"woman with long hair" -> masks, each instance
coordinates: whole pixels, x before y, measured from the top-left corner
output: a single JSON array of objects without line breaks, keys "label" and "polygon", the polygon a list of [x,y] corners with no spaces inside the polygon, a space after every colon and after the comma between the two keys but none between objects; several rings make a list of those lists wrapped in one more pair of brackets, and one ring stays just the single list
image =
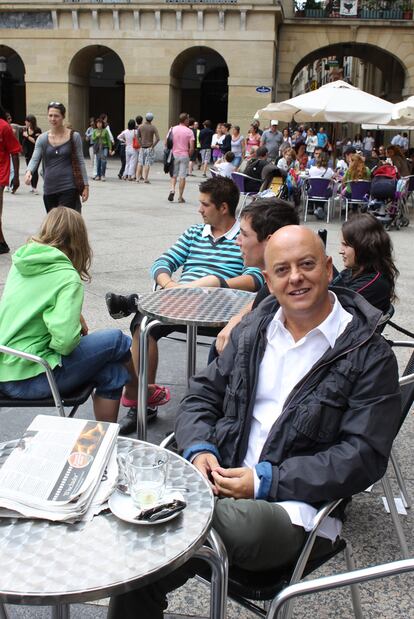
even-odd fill
[{"label": "woman with long hair", "polygon": [[392,242],[389,235],[385,230],[381,222],[369,213],[363,213],[355,216],[343,224],[341,247],[339,252],[343,259],[344,269],[334,279],[332,284],[336,286],[343,286],[351,289],[361,294],[373,305],[384,313],[388,311],[391,303],[396,299],[395,284],[399,272],[394,262]]},{"label": "woman with long hair", "polygon": [[342,179],[342,194],[351,194],[351,189],[349,183],[352,181],[365,180],[369,180],[371,176],[371,172],[369,168],[365,165],[365,159],[360,155],[354,153],[349,156],[349,166],[347,170],[346,170]]},{"label": "woman with long hair", "polygon": [[[42,131],[37,125],[37,120],[35,116],[30,114],[25,117],[25,127],[22,133],[22,141],[23,151],[27,166],[31,158],[32,158],[37,138],[41,135]],[[31,180],[31,187],[30,192],[37,194],[38,174],[37,169],[33,174]]]},{"label": "woman with long hair", "polygon": [[96,127],[93,132],[92,137],[94,147],[94,151],[97,161],[97,173],[93,180],[100,180],[105,182],[106,178],[106,173],[107,159],[112,146],[111,136],[110,132],[106,126],[105,122],[101,117],[96,120]]},{"label": "woman with long hair", "polygon": [[[131,338],[116,329],[107,329],[88,334],[88,328],[81,314],[84,294],[82,281],[90,280],[89,270],[92,254],[84,221],[81,215],[72,209],[57,206],[48,214],[42,225],[38,235],[34,236],[13,255],[11,267],[0,304],[0,330],[4,345],[37,355],[48,362],[52,368],[61,395],[66,395],[84,383],[93,382],[96,387],[93,399],[96,420],[116,422],[122,390],[125,384],[125,398],[136,399],[137,383],[130,352]],[[0,390],[11,398],[34,399],[50,397],[50,389],[44,370],[36,363],[12,356],[0,354]]]},{"label": "woman with long hair", "polygon": [[236,170],[240,166],[241,162],[245,155],[245,140],[244,136],[240,132],[240,126],[234,125],[232,129],[231,144],[231,150],[234,154],[233,164]]},{"label": "woman with long hair", "polygon": [[137,135],[136,124],[134,119],[129,119],[127,128],[117,136],[117,139],[125,144],[125,166],[123,179],[132,181],[135,180],[135,173],[138,159],[137,150],[133,145],[134,139]]},{"label": "woman with long hair", "polygon": [[386,156],[391,159],[392,163],[397,169],[400,177],[410,176],[411,172],[409,163],[402,150],[399,146],[395,145],[389,145],[386,149]]},{"label": "woman with long hair", "polygon": [[83,203],[89,198],[89,184],[83,155],[82,140],[79,133],[70,129],[64,125],[66,110],[62,103],[51,101],[47,107],[50,129],[40,135],[36,141],[33,155],[28,164],[25,179],[27,185],[31,184],[32,178],[42,160],[44,179],[44,194],[43,198],[45,206],[47,212],[58,206],[67,206],[81,213],[81,206],[80,195]]},{"label": "woman with long hair", "polygon": [[250,126],[247,136],[246,143],[245,152],[245,156],[248,157],[258,148],[260,147],[261,136],[258,127],[254,122]]}]

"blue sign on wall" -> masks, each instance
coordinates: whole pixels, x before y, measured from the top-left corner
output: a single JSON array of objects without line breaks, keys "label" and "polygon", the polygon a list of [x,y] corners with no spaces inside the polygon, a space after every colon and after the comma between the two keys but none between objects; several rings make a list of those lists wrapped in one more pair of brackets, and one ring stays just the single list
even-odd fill
[{"label": "blue sign on wall", "polygon": [[260,86],[256,88],[256,92],[260,93],[261,94],[266,94],[270,93],[272,89],[270,87],[264,86]]}]

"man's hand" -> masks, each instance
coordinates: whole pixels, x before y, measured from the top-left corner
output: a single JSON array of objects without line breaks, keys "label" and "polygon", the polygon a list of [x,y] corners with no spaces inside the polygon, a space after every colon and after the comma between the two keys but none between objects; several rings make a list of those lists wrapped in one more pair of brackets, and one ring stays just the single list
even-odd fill
[{"label": "man's hand", "polygon": [[225,469],[219,466],[214,468],[211,473],[215,486],[218,491],[219,496],[235,498],[235,499],[248,498],[254,498],[254,475],[252,469],[245,467]]},{"label": "man's hand", "polygon": [[20,185],[18,174],[16,175],[15,173],[12,183],[12,193],[15,194]]},{"label": "man's hand", "polygon": [[193,281],[180,284],[180,287],[185,288],[213,287],[220,287],[220,280],[216,276],[212,275],[208,275]]},{"label": "man's hand", "polygon": [[32,178],[32,174],[29,170],[27,171],[26,171],[24,179],[26,185],[30,185],[31,183]]},{"label": "man's hand", "polygon": [[200,454],[196,456],[192,463],[202,474],[208,481],[215,495],[218,495],[218,491],[212,482],[212,473],[213,469],[220,468],[219,463],[215,455],[209,452],[205,452]]},{"label": "man's hand", "polygon": [[86,336],[87,335],[89,330],[86,322],[82,314],[80,316],[81,334],[82,336]]},{"label": "man's hand", "polygon": [[230,338],[230,335],[233,329],[241,320],[243,316],[241,314],[237,314],[229,320],[227,324],[218,334],[216,340],[215,346],[218,353],[221,354],[228,343]]},{"label": "man's hand", "polygon": [[89,194],[89,186],[85,186],[81,196],[82,198],[82,202],[86,202],[88,200]]}]

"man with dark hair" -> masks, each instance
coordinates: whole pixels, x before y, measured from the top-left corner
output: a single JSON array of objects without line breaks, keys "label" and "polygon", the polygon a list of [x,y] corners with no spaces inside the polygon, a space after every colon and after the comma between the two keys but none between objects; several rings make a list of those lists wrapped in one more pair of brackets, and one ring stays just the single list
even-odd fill
[{"label": "man with dark hair", "polygon": [[[268,155],[268,149],[264,146],[260,146],[256,151],[254,155],[247,164],[245,168],[243,173],[248,176],[255,179],[262,180],[262,174],[263,170],[270,162]],[[254,192],[258,190],[257,184],[253,182],[248,179],[245,179],[245,190],[248,192]]]},{"label": "man with dark hair", "polygon": [[195,139],[193,131],[189,127],[189,115],[186,113],[181,113],[179,117],[179,123],[170,129],[164,145],[168,146],[167,142],[172,141],[173,169],[171,180],[170,192],[167,199],[172,202],[174,199],[176,184],[178,179],[179,194],[178,199],[178,203],[184,203],[185,201],[183,196],[190,158],[194,152],[195,146]]},{"label": "man with dark hair", "polygon": [[[271,235],[284,226],[299,224],[299,216],[291,203],[277,198],[262,198],[252,202],[243,209],[240,221],[240,233],[236,241],[240,248],[245,266],[256,267],[264,269],[264,256],[266,245]],[[229,340],[232,330],[242,319],[246,315],[255,308],[270,294],[266,282],[258,292],[254,300],[246,306],[228,322],[226,326],[218,333],[215,343],[215,347],[218,353],[222,353]]]},{"label": "man with dark hair", "polygon": [[[174,429],[179,452],[200,471],[216,496],[212,525],[223,541],[230,566],[252,571],[285,570],[294,564],[312,527],[318,507],[323,503],[347,498],[362,491],[384,475],[393,441],[401,419],[401,401],[398,382],[398,366],[392,349],[375,330],[382,314],[359,295],[343,288],[328,289],[332,273],[332,263],[316,233],[308,228],[294,225],[281,228],[268,241],[265,252],[265,277],[272,295],[236,327],[223,354],[190,380],[188,391],[180,404]],[[138,589],[112,598],[107,619],[161,619],[167,606],[166,594],[181,585],[199,569],[199,564],[191,559],[174,572]],[[322,522],[312,552],[312,558],[328,556],[334,549],[341,532],[344,508],[340,507]]]},{"label": "man with dark hair", "polygon": [[[240,225],[235,216],[239,198],[238,188],[231,179],[223,177],[209,178],[200,184],[199,211],[204,223],[191,226],[179,237],[175,244],[160,256],[152,265],[151,274],[157,285],[164,289],[180,286],[191,287],[207,286],[212,287],[225,287],[256,291],[262,286],[264,281],[260,269],[244,265],[240,249],[235,241],[240,231]],[[168,390],[164,387],[155,385],[158,357],[157,340],[162,337],[181,328],[177,326],[161,326],[151,329],[149,340],[149,359],[148,378],[149,382],[148,419],[155,417],[158,405],[166,403],[169,398]],[[113,317],[120,317],[128,315],[134,305],[134,299],[108,293],[107,298],[108,309]],[[131,408],[126,416],[120,420],[121,434],[128,434],[136,430],[136,402],[122,402]],[[134,363],[138,360],[139,342],[139,326],[142,316],[137,313],[130,324],[133,337],[132,351]],[[173,280],[172,276],[179,268],[183,268],[178,282]],[[216,331],[208,333],[214,335]]]},{"label": "man with dark hair", "polygon": [[2,227],[3,198],[4,188],[8,186],[10,174],[10,158],[12,159],[14,171],[12,183],[12,192],[15,193],[19,186],[19,154],[21,150],[20,144],[16,138],[12,129],[7,119],[7,113],[1,105],[0,108],[0,254],[8,253],[10,249],[4,238]]},{"label": "man with dark hair", "polygon": [[212,129],[212,124],[210,120],[205,120],[203,123],[203,130],[202,128],[199,135],[200,145],[200,151],[203,177],[207,177],[207,168],[209,167],[211,159],[211,144],[214,133]]}]

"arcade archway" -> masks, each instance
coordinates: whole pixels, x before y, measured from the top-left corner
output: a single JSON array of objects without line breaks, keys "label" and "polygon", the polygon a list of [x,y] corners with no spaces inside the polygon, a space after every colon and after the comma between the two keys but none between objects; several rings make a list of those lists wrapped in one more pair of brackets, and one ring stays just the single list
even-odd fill
[{"label": "arcade archway", "polygon": [[124,129],[124,77],[125,73],[124,66],[120,58],[114,51],[107,47],[99,45],[93,45],[80,50],[73,58],[69,67],[69,89],[68,100],[70,120],[75,129],[84,130],[88,125],[88,119],[92,116],[96,117],[103,113],[108,115],[112,132],[115,136]]},{"label": "arcade archway", "polygon": [[374,45],[351,42],[334,44],[314,50],[303,57],[293,70],[291,80],[293,95],[300,94],[294,86],[305,70],[309,73],[308,78],[302,79],[302,90],[312,88],[312,83],[318,87],[327,81],[332,81],[336,79],[345,79],[366,91],[393,102],[403,99],[403,90],[405,85],[406,71],[400,60],[389,52]]},{"label": "arcade archway", "polygon": [[0,100],[4,108],[9,111],[14,121],[22,125],[26,115],[26,98],[25,75],[25,67],[21,58],[17,52],[8,46],[0,45]]},{"label": "arcade archway", "polygon": [[223,57],[212,48],[198,46],[187,49],[178,55],[171,66],[170,109],[170,122],[175,123],[180,112],[185,111],[201,122],[206,119],[210,119],[213,123],[227,121],[228,95],[228,79],[229,73],[227,65]]}]

